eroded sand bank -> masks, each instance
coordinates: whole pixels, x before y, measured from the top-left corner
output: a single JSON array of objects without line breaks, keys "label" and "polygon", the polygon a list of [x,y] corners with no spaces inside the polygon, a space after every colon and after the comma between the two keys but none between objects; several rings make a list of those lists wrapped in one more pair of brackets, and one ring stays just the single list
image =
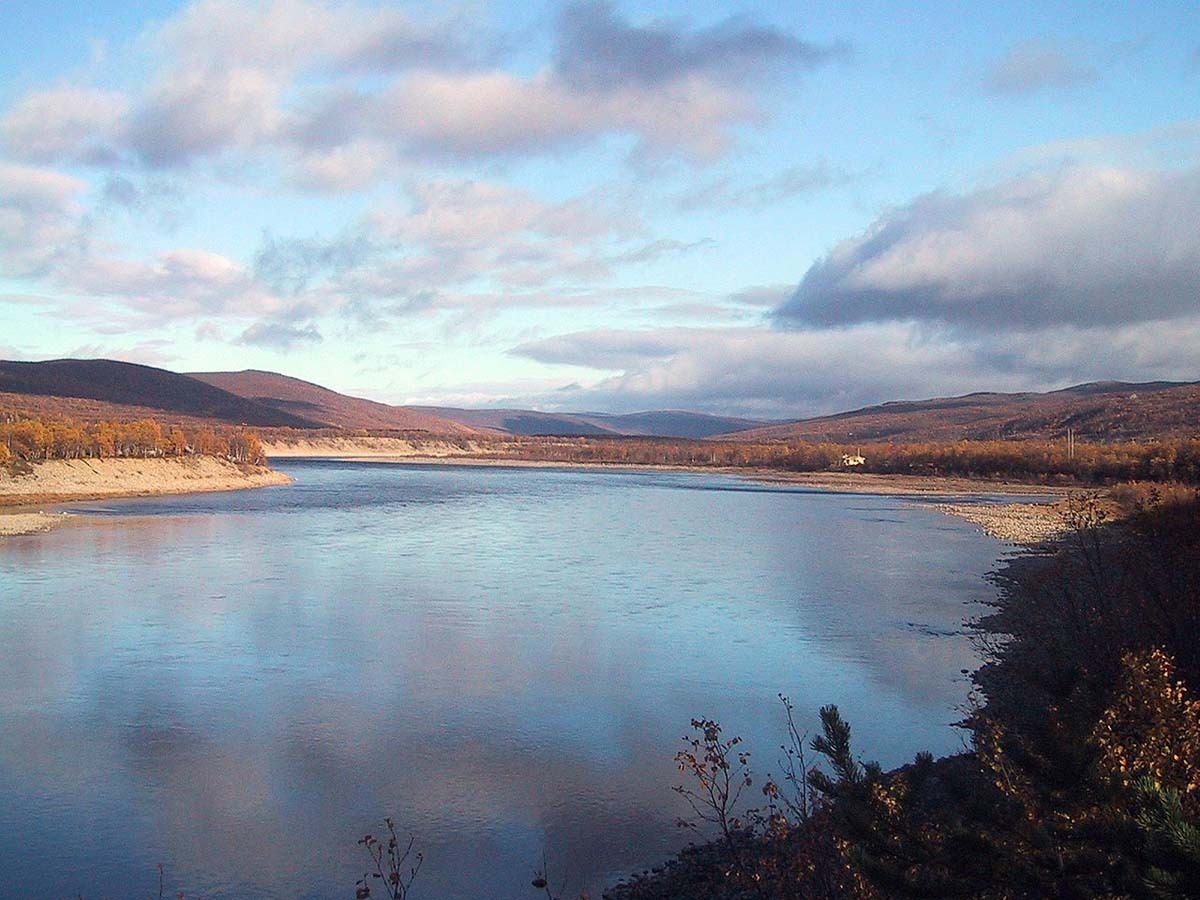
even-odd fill
[{"label": "eroded sand bank", "polygon": [[53,460],[35,464],[30,473],[14,475],[0,469],[0,504],[11,506],[50,503],[74,500],[233,490],[287,484],[291,479],[282,473],[263,467],[239,465],[212,457],[188,457],[177,459],[101,459]]}]

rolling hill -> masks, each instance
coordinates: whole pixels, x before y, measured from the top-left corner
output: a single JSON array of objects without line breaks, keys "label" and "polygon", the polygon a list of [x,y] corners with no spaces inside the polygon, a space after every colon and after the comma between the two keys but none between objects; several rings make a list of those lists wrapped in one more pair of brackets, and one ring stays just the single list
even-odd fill
[{"label": "rolling hill", "polygon": [[621,415],[597,413],[551,413],[520,409],[468,409],[444,407],[414,407],[435,415],[481,429],[519,436],[626,436],[669,437],[701,439],[737,430],[767,425],[762,420],[752,420],[682,411],[651,411]]},{"label": "rolling hill", "polygon": [[[172,413],[192,419],[209,420],[260,427],[321,428],[321,423],[294,413],[262,404],[190,377],[159,368],[109,360],[62,359],[42,362],[0,361],[0,393],[57,401],[66,398],[126,408]],[[104,406],[94,406],[96,414],[125,418],[121,410],[104,411]]]},{"label": "rolling hill", "polygon": [[238,372],[212,372],[188,373],[189,377],[277,411],[320,423],[321,427],[352,429],[419,431],[450,435],[474,433],[476,429],[468,424],[442,417],[421,408],[395,406],[345,395],[306,381],[281,374],[257,370],[247,370]]},{"label": "rolling hill", "polygon": [[957,397],[891,402],[842,413],[784,423],[770,423],[680,411],[654,411],[623,415],[592,413],[550,413],[518,409],[463,409],[443,407],[404,407],[348,396],[297,378],[258,370],[180,374],[155,367],[115,361],[62,359],[44,362],[0,362],[0,407],[24,408],[73,417],[130,419],[165,413],[192,422],[211,421],[260,427],[420,432],[448,436],[474,435],[711,438],[745,441],[827,441],[845,444],[870,441],[939,442],[962,440],[1050,440],[1064,438],[1070,429],[1080,440],[1107,441],[1200,437],[1200,382],[1093,382],[1046,393],[978,393]]},{"label": "rolling hill", "polygon": [[899,401],[791,423],[739,431],[722,436],[738,440],[773,441],[828,441],[847,444],[859,441],[937,442],[961,440],[1047,440],[1064,438],[1071,429],[1080,440],[1110,441],[1200,437],[1200,383],[1155,382],[1147,383],[1094,382],[1045,393],[976,393],[958,397],[913,401]]}]

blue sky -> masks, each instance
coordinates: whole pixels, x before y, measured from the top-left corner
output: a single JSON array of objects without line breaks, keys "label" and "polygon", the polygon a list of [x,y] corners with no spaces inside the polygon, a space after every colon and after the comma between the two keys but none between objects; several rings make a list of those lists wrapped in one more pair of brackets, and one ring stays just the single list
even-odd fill
[{"label": "blue sky", "polygon": [[1090,379],[1200,379],[1200,9],[1193,3],[898,4],[538,3],[417,4],[207,0],[191,3],[4,3],[0,23],[0,358],[108,357],[189,370],[268,368],[387,402],[627,411],[669,407],[764,416],[806,415],[887,400],[986,390],[1048,389]]}]

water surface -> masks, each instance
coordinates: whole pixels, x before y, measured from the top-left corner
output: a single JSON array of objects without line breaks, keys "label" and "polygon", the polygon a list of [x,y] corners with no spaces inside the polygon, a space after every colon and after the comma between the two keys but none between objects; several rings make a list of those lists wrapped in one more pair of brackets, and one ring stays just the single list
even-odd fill
[{"label": "water surface", "polygon": [[389,465],[299,461],[278,464],[296,479],[294,486],[233,493],[76,505],[101,518],[0,545],[0,897],[155,897],[162,862],[169,891],[202,898],[351,896],[366,859],[354,841],[391,814],[426,854],[414,897],[522,898],[544,851],[555,883],[577,893],[655,863],[682,844],[672,758],[692,716],[709,716],[746,738],[759,771],[773,768],[783,731],[777,692],[789,694],[810,729],[820,704],[839,703],[864,755],[895,766],[922,749],[950,752],[962,743],[953,727],[974,659],[959,625],[990,589],[983,579],[1003,548],[971,527],[902,498],[819,493],[703,475]]}]

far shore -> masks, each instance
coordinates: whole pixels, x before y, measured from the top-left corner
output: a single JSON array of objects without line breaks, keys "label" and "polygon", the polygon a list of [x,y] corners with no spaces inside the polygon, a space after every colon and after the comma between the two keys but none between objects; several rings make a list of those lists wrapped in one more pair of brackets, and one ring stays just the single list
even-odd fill
[{"label": "far shore", "polygon": [[366,442],[342,439],[337,442],[307,442],[303,445],[267,445],[267,455],[282,459],[325,459],[378,464],[448,465],[492,467],[576,469],[598,471],[660,471],[733,476],[759,483],[795,486],[824,492],[909,497],[938,502],[929,504],[932,508],[972,523],[992,537],[1011,544],[1027,546],[1041,544],[1063,533],[1065,499],[1080,488],[995,480],[929,475],[886,475],[856,472],[793,472],[767,468],[661,465],[514,459],[473,455],[448,443],[438,445],[436,454],[424,453],[422,444],[376,439]]},{"label": "far shore", "polygon": [[283,450],[280,445],[265,445],[268,457],[276,460],[305,459],[385,464],[450,465],[489,467],[578,469],[605,471],[669,471],[702,474],[734,475],[761,483],[794,485],[833,492],[904,496],[918,495],[936,497],[1010,495],[1060,498],[1080,489],[1072,486],[1055,486],[1012,481],[928,475],[889,475],[853,472],[798,472],[762,467],[746,467],[534,460],[447,453],[363,452],[361,448],[350,447],[340,452],[331,448],[315,447],[301,453],[294,446]]},{"label": "far shore", "polygon": [[[454,442],[408,442],[340,439],[300,445],[266,445],[268,456],[277,459],[325,459],[382,464],[451,465],[493,467],[574,469],[598,471],[657,471],[732,476],[757,483],[793,486],[824,492],[908,497],[932,501],[930,507],[973,523],[998,540],[1025,545],[1041,543],[1062,531],[1062,504],[1066,496],[1079,489],[1005,481],[936,476],[888,475],[854,472],[794,472],[765,468],[594,463],[512,459],[478,455]],[[0,536],[46,532],[72,518],[65,514],[41,509],[68,502],[244,489],[291,483],[289,476],[269,468],[242,466],[211,457],[191,457],[182,459],[137,459],[59,460],[36,464],[30,474],[13,476],[0,471]]]}]

